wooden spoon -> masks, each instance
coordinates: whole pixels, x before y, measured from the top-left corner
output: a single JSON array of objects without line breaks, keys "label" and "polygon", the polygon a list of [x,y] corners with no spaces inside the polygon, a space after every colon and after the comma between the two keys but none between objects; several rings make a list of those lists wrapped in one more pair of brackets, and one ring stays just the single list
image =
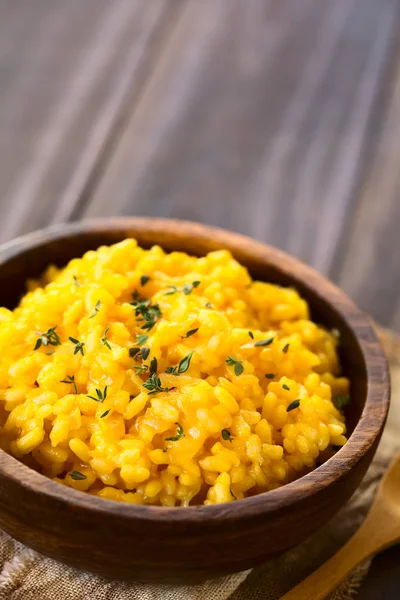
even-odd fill
[{"label": "wooden spoon", "polygon": [[361,526],[349,540],[335,555],[309,576],[281,598],[281,600],[320,600],[326,597],[352,570],[369,557],[390,546],[400,541],[400,454],[393,461],[386,472],[380,483],[374,503]]}]

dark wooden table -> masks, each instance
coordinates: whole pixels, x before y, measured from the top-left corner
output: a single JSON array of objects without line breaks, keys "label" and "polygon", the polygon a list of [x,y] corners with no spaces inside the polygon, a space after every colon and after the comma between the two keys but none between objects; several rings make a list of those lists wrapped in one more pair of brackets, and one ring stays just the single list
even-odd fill
[{"label": "dark wooden table", "polygon": [[[150,215],[180,217],[232,228],[284,249],[329,275],[382,324],[400,330],[400,0],[112,0],[0,0],[0,242],[50,223],[103,215]],[[373,576],[379,583],[372,597],[365,587],[360,598],[399,598],[400,577],[389,566],[396,549],[374,563]]]}]

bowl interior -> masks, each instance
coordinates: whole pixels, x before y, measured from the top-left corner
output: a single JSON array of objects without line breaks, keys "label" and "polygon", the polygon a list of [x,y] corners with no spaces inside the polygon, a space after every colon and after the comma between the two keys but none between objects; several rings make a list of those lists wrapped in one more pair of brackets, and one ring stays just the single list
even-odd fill
[{"label": "bowl interior", "polygon": [[96,249],[102,245],[115,243],[129,237],[135,237],[140,245],[147,247],[159,243],[166,251],[179,250],[201,256],[212,250],[224,247],[230,249],[235,257],[248,268],[253,278],[270,282],[285,286],[294,286],[310,305],[312,319],[328,328],[337,328],[341,333],[340,356],[343,372],[351,381],[351,404],[346,410],[346,420],[349,434],[353,431],[362,413],[367,393],[367,372],[362,350],[351,328],[338,310],[311,287],[305,284],[297,272],[289,272],[273,262],[264,259],[230,243],[222,243],[211,237],[197,237],[183,233],[166,235],[163,233],[160,241],[160,232],[122,227],[107,230],[106,225],[101,228],[73,231],[61,235],[35,238],[34,243],[26,243],[0,255],[0,305],[11,309],[15,308],[25,291],[26,279],[40,276],[50,263],[62,267],[73,258],[81,257],[86,251]]}]

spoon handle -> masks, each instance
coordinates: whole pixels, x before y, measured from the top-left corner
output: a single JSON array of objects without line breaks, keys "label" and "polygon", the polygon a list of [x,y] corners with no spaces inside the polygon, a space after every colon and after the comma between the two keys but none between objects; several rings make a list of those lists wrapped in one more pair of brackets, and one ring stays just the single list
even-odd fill
[{"label": "spoon handle", "polygon": [[386,535],[387,544],[385,544],[385,536],[380,528],[380,522],[378,522],[369,515],[362,525],[343,547],[325,563],[281,598],[281,600],[322,600],[343,581],[348,574],[363,561],[386,545],[390,545]]}]

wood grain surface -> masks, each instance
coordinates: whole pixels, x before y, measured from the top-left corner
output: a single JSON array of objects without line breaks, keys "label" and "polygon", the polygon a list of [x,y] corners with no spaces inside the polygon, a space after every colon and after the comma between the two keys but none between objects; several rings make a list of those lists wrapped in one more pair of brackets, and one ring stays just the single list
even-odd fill
[{"label": "wood grain surface", "polygon": [[0,242],[45,225],[88,216],[121,215],[175,216],[228,227],[280,247],[320,269],[350,293],[360,306],[383,324],[400,330],[400,235],[400,186],[398,162],[400,139],[400,0],[153,0],[0,0]]},{"label": "wood grain surface", "polygon": [[68,218],[72,209],[79,203],[101,162],[102,155],[112,144],[119,131],[125,112],[129,111],[142,90],[146,76],[159,52],[164,30],[178,5],[175,0],[150,2],[139,0],[61,0],[5,1],[0,1],[0,78],[1,92],[0,115],[0,206],[2,211],[0,241],[10,239],[18,234]]},{"label": "wood grain surface", "polygon": [[387,469],[381,480],[373,502],[363,522],[351,538],[326,562],[282,597],[281,600],[324,600],[360,565],[373,555],[400,542],[400,516],[399,505],[400,483],[400,454],[397,454]]},{"label": "wood grain surface", "polygon": [[345,446],[320,467],[286,486],[236,502],[190,508],[174,508],[138,505],[133,512],[128,504],[108,502],[60,485],[44,477],[0,450],[0,527],[18,540],[46,555],[52,556],[70,565],[115,578],[168,582],[194,581],[250,568],[302,542],[335,515],[359,485],[373,457],[383,430],[389,406],[389,376],[385,356],[369,321],[342,291],[312,269],[277,250],[237,234],[183,221],[132,218],[128,219],[107,219],[91,224],[62,225],[45,234],[28,235],[13,245],[4,246],[0,253],[0,288],[11,304],[20,296],[20,283],[44,268],[50,254],[58,264],[64,264],[78,253],[133,236],[145,247],[157,243],[166,248],[192,252],[201,256],[216,248],[226,248],[256,276],[285,285],[294,285],[308,302],[318,321],[340,330],[342,343],[341,361],[344,371],[352,382],[352,401],[346,411],[346,423],[350,436]]}]

